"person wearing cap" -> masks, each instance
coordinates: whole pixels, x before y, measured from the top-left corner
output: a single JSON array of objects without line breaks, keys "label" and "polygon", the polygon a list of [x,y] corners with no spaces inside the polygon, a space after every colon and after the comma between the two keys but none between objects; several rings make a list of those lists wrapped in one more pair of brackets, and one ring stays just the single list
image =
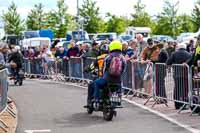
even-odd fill
[{"label": "person wearing cap", "polygon": [[189,44],[187,46],[187,51],[192,54],[195,52],[194,45],[194,40],[192,38],[189,42]]},{"label": "person wearing cap", "polygon": [[143,50],[141,54],[141,61],[142,63],[146,63],[150,61],[152,62],[156,62],[158,60],[158,56],[160,52],[160,49],[156,46],[158,45],[154,45],[154,42],[152,38],[150,38],[147,40],[147,44],[148,44]]},{"label": "person wearing cap", "polygon": [[147,40],[147,44],[148,44],[143,50],[141,54],[141,64],[147,64],[147,66],[145,72],[144,79],[142,80],[144,80],[143,84],[144,82],[145,93],[148,94],[148,95],[144,95],[145,99],[146,97],[147,99],[149,94],[150,96],[152,92],[152,76],[148,76],[148,78],[145,78],[147,74],[148,75],[152,75],[151,73],[153,72],[149,70],[152,70],[152,66],[148,63],[150,62],[154,63],[158,61],[159,53],[160,53],[160,49],[155,45],[154,46],[154,42],[152,38],[150,38]]},{"label": "person wearing cap", "polygon": [[169,58],[171,56],[174,51],[175,53],[175,46],[174,46],[172,41],[170,41],[167,43],[167,47],[166,50],[168,54]]},{"label": "person wearing cap", "polygon": [[[188,84],[187,86],[188,81],[187,76],[183,75],[183,74],[186,70],[182,67],[178,67],[178,69],[174,70],[173,77],[175,82],[174,91],[174,100],[181,101],[187,101],[188,99],[188,93],[187,95],[188,89]],[[185,43],[181,43],[177,45],[177,50],[173,53],[172,54],[169,58],[166,63],[167,65],[178,64],[182,64],[187,63],[190,59],[191,61],[192,55],[188,52],[186,50],[186,45]],[[180,109],[184,104],[179,102],[175,102],[175,107],[176,109]]]}]

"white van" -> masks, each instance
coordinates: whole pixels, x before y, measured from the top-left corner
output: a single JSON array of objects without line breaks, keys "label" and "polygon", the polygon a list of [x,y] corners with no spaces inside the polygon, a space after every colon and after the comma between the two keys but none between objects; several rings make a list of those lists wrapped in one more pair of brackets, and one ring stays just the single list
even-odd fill
[{"label": "white van", "polygon": [[134,38],[135,38],[137,34],[142,34],[144,38],[149,38],[150,37],[151,29],[152,28],[146,27],[127,27],[126,30],[126,34],[129,35],[130,35]]},{"label": "white van", "polygon": [[43,48],[45,46],[46,48],[47,46],[50,51],[51,44],[51,40],[49,38],[45,37],[37,37],[39,38],[34,38],[26,39],[22,40],[22,47],[26,48],[29,47],[36,47]]}]

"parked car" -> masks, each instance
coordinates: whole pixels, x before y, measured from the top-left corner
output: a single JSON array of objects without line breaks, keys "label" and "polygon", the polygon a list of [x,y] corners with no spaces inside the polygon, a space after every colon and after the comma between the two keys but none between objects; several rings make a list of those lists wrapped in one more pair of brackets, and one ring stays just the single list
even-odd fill
[{"label": "parked car", "polygon": [[99,43],[101,43],[101,41],[109,40],[110,41],[117,39],[117,33],[112,32],[110,33],[97,33],[97,35],[93,38],[95,38],[95,42],[96,41]]},{"label": "parked car", "polygon": [[91,34],[88,34],[89,38],[89,40],[94,40],[94,37],[97,35],[93,33],[89,33]]},{"label": "parked car", "polygon": [[69,41],[72,39],[76,41],[76,42],[81,41],[89,40],[89,37],[87,31],[68,31],[66,36],[66,40]]},{"label": "parked car", "polygon": [[117,38],[122,42],[126,41],[127,42],[133,39],[134,38],[130,35],[121,35]]},{"label": "parked car", "polygon": [[162,42],[167,41],[165,42],[174,41],[174,40],[171,36],[165,35],[155,35],[151,37],[153,38],[151,39],[156,40]]},{"label": "parked car", "polygon": [[70,41],[61,41],[63,42],[58,42],[56,46],[56,47],[61,46],[68,49],[70,46]]},{"label": "parked car", "polygon": [[146,39],[149,38],[151,33],[152,32],[150,27],[127,27],[126,30],[126,34],[132,36],[134,38],[135,38],[137,34],[142,34],[144,38],[144,40],[148,40]]}]

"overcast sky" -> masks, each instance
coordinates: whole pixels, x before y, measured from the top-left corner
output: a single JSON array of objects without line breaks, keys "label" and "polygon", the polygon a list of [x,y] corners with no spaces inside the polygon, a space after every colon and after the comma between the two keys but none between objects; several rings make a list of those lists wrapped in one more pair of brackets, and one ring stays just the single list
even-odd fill
[{"label": "overcast sky", "polygon": [[[133,5],[138,1],[136,0],[96,0],[97,2],[97,6],[101,7],[100,8],[101,15],[103,16],[106,14],[104,13],[111,12],[112,14],[121,15],[125,15],[129,16],[133,11]],[[4,1],[6,0],[0,0],[0,11],[5,10],[6,10],[10,3],[13,1],[17,4],[18,8],[18,12],[20,13],[23,18],[25,18],[28,13],[33,6],[33,5],[41,2],[45,6],[45,10],[47,11],[51,9],[55,9],[56,7],[56,0],[10,0]],[[152,16],[157,14],[162,11],[163,5],[163,1],[165,0],[141,0],[144,5],[145,3],[146,7],[146,11]],[[196,0],[179,0],[180,1],[179,8],[179,14],[184,13],[190,14],[194,6],[194,4]],[[78,0],[65,0],[65,3],[68,5],[69,9],[69,13],[73,14],[75,15],[77,11],[76,8],[77,3],[75,2]],[[170,0],[175,3],[177,0]],[[81,4],[83,0],[79,0],[81,6]]]}]

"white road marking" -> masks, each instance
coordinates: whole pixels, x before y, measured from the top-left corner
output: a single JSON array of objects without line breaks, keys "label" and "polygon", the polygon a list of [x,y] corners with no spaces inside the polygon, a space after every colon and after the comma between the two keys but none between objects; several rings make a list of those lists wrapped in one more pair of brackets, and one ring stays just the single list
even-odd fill
[{"label": "white road marking", "polygon": [[28,133],[40,133],[47,132],[51,132],[51,130],[49,129],[45,129],[47,130],[26,130],[23,132]]},{"label": "white road marking", "polygon": [[171,122],[172,123],[173,123],[179,126],[184,128],[193,133],[200,133],[200,130],[193,128],[191,126],[183,124],[179,122],[174,119],[169,117],[166,115],[159,112],[155,110],[153,110],[143,105],[137,103],[128,99],[124,98],[122,99],[127,102],[135,105],[141,108],[157,115]]}]

